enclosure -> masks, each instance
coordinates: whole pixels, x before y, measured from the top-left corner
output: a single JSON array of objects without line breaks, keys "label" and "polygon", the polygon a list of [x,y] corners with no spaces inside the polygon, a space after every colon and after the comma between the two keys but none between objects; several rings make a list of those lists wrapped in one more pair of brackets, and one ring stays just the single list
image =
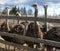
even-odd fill
[{"label": "enclosure", "polygon": [[[60,42],[57,42],[49,40],[41,39],[28,37],[24,36],[16,35],[15,34],[11,35],[10,33],[2,32],[0,32],[0,35],[9,36],[10,37],[19,38],[17,39],[21,38],[25,40],[39,43],[42,43],[54,46],[59,47],[60,47]],[[34,49],[29,47],[23,46],[19,44],[17,44],[10,42],[5,41],[0,39],[1,46],[3,45],[1,44],[5,44],[2,46],[4,46],[3,49],[4,50],[9,51],[10,50],[11,51],[15,51],[13,50],[17,51],[21,51],[19,50],[22,49],[30,51],[39,51],[41,50]],[[0,19],[4,19],[8,21],[10,19],[16,20],[18,23],[18,20],[22,20],[27,21],[25,20],[29,21],[37,21],[44,22],[44,18],[37,17],[36,20],[35,19],[35,17],[25,17],[13,16],[0,16]],[[47,20],[46,21],[50,23],[52,22],[53,23],[60,23],[60,19],[56,19],[46,18]],[[5,45],[11,46],[7,48],[8,47],[5,47]],[[12,46],[13,49],[11,49]],[[7,49],[8,50],[6,50],[6,49]],[[43,50],[42,49],[42,51],[43,51]],[[2,48],[2,47],[1,47],[1,48]]]}]

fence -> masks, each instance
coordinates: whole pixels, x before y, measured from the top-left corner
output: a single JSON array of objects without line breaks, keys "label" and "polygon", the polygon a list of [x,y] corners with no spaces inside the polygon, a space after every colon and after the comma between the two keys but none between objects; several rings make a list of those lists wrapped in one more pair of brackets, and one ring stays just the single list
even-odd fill
[{"label": "fence", "polygon": [[[7,19],[20,20],[26,20],[24,21],[28,20],[31,21],[35,21],[35,17],[29,17],[31,16],[26,17],[22,16],[23,17],[15,16],[0,16],[0,19]],[[55,23],[60,23],[60,19],[51,18],[47,18],[46,21],[46,22]],[[44,22],[45,20],[45,18],[43,17],[38,17],[37,16],[36,21]]]},{"label": "fence", "polygon": [[[43,40],[40,39],[28,37],[24,36],[18,35],[13,34],[4,32],[0,32],[0,35],[11,37],[15,38],[19,38],[17,39],[21,38],[25,40],[34,42],[39,43],[44,43],[44,44],[53,46],[60,47],[60,42],[53,41],[49,40],[41,39]],[[23,17],[11,16],[0,16],[0,19],[7,19],[5,20],[10,19],[23,20],[35,21],[35,18],[33,17]],[[14,43],[1,40],[0,39],[0,43],[1,43],[14,46],[18,48],[27,49],[29,51],[38,51],[40,50],[29,48],[31,47],[26,47],[18,44],[14,44]],[[60,23],[60,19],[51,19],[47,18],[46,22],[59,23]],[[43,18],[36,18],[36,21],[39,21],[44,22],[45,19]]]}]

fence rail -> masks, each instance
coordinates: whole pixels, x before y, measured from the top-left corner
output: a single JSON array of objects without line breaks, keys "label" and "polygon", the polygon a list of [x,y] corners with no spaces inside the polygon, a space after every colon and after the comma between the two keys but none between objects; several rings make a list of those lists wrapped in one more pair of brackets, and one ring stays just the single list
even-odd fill
[{"label": "fence rail", "polygon": [[0,44],[1,43],[12,46],[22,49],[30,51],[39,51],[39,50],[28,47],[20,45],[21,44],[16,44],[11,42],[3,41],[5,40],[0,40]]},{"label": "fence rail", "polygon": [[[31,16],[27,17],[25,17],[21,16],[23,17],[15,16],[0,16],[0,19],[11,19],[15,20],[13,19],[20,20],[24,20],[35,21],[35,17],[29,17]],[[60,19],[56,19],[48,18],[47,17],[46,22],[55,23],[60,23]],[[37,16],[36,21],[45,22],[45,18],[44,17],[40,18],[42,17],[38,17]]]},{"label": "fence rail", "polygon": [[11,37],[21,39],[23,39],[27,41],[30,41],[38,43],[43,43],[47,45],[55,46],[56,47],[60,47],[60,42],[53,41],[44,39],[35,38],[24,36],[13,34],[12,33],[0,32],[0,35]]}]

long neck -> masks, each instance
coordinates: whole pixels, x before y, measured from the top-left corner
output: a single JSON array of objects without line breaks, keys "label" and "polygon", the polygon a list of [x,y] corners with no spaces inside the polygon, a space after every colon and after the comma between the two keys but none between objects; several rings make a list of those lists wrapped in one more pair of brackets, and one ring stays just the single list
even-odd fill
[{"label": "long neck", "polygon": [[10,31],[10,28],[8,22],[7,25],[7,31]]},{"label": "long neck", "polygon": [[39,25],[37,30],[38,38],[43,39],[43,34],[40,28],[40,27]]}]

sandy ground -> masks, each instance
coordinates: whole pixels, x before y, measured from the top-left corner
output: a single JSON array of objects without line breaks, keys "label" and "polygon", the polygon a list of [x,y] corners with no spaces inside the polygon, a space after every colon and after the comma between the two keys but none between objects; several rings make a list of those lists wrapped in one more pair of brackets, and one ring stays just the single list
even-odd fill
[{"label": "sandy ground", "polygon": [[[14,51],[14,47],[12,46],[8,47],[10,46],[0,43],[0,51]],[[19,49],[15,48],[15,51],[19,51]],[[0,35],[0,39],[4,40],[3,37],[2,39]]]}]

